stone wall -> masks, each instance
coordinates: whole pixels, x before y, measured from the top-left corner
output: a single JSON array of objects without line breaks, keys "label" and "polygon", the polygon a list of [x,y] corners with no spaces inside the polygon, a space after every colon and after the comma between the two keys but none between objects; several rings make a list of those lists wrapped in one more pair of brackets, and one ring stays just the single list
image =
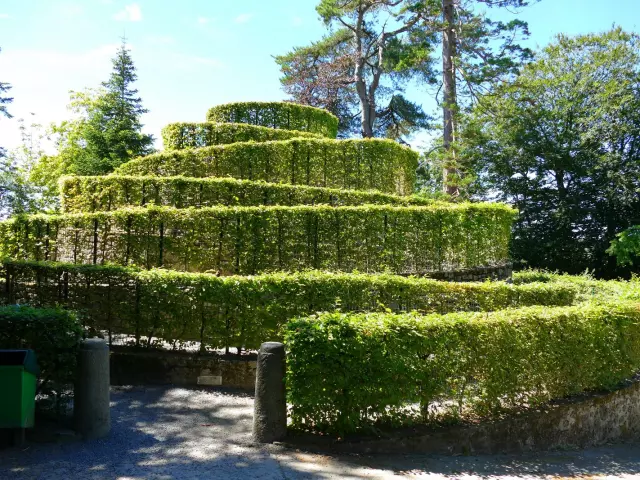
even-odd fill
[{"label": "stone wall", "polygon": [[493,280],[510,280],[512,277],[513,268],[511,263],[499,266],[480,267],[472,269],[443,272],[435,272],[424,275],[428,277],[439,280],[457,282],[463,282],[484,281],[488,279]]},{"label": "stone wall", "polygon": [[216,386],[239,388],[253,390],[255,385],[256,355],[243,355],[239,357],[232,355],[225,356],[216,354],[199,354],[188,352],[156,351],[158,350],[142,351],[124,347],[112,347],[110,362],[111,368],[111,385],[145,385]]},{"label": "stone wall", "polygon": [[339,441],[317,436],[290,436],[287,441],[292,446],[324,451],[373,454],[418,453],[453,455],[513,453],[573,448],[584,448],[616,442],[637,441],[640,437],[640,380],[636,380],[611,393],[586,395],[548,404],[544,408],[513,415],[497,421],[486,421],[471,425],[435,427],[419,427],[393,430],[381,433],[381,438],[363,437],[354,437]]}]

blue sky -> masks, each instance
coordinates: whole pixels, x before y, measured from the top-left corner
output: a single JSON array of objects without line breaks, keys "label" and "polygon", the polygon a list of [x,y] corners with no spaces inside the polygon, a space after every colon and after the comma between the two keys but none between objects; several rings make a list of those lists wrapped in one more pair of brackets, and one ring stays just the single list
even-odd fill
[{"label": "blue sky", "polygon": [[[144,116],[145,130],[159,137],[161,127],[172,121],[203,121],[207,109],[214,104],[245,100],[277,100],[285,98],[279,83],[279,71],[272,58],[296,45],[304,45],[320,37],[325,31],[315,12],[316,0],[67,0],[0,0],[0,80],[12,83],[15,101],[10,107],[14,120],[0,119],[0,145],[13,148],[20,142],[16,119],[20,117],[46,125],[67,118],[68,91],[97,86],[110,75],[111,58],[125,33],[139,74],[137,86],[149,113]],[[617,0],[614,7],[606,0],[543,0],[519,13],[519,18],[529,22],[532,35],[528,42],[531,47],[545,46],[557,33],[575,34],[606,30],[615,24],[637,32],[640,26],[640,0]],[[412,89],[411,96],[431,112],[435,106],[428,90]]]}]

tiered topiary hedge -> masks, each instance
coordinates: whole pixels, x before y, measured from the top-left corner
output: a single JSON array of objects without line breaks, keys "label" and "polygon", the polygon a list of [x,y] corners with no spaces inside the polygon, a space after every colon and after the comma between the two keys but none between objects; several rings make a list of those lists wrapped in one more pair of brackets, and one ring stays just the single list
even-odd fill
[{"label": "tiered topiary hedge", "polygon": [[407,206],[412,205],[432,205],[433,201],[424,197],[412,196],[400,196],[373,191],[362,191],[270,183],[229,178],[209,178],[134,176],[108,175],[110,176],[78,176],[62,177],[60,185],[62,209],[66,212],[81,212],[110,211],[130,207],[155,205],[182,208],[190,207],[231,206],[240,206],[279,205],[286,206],[307,205],[356,206],[366,204],[373,204]]},{"label": "tiered topiary hedge", "polygon": [[278,130],[266,127],[236,123],[217,123],[208,122],[204,123],[173,123],[163,128],[162,133],[163,142],[165,150],[178,150],[188,148],[196,148],[208,146],[252,141],[261,142],[276,140],[286,140],[294,138],[321,138],[321,134],[291,130]]},{"label": "tiered topiary hedge", "polygon": [[[262,341],[280,337],[279,326],[294,316],[340,307],[357,313],[388,308],[393,310],[446,311],[536,304],[567,305],[575,289],[556,289],[557,295],[541,294],[536,287],[513,288],[502,284],[455,286],[430,280],[393,276],[501,266],[508,262],[510,230],[516,211],[503,205],[434,202],[412,196],[418,153],[387,139],[336,140],[337,118],[323,110],[287,103],[237,103],[212,108],[204,124],[171,124],[164,132],[167,151],[130,161],[106,177],[67,177],[60,182],[64,214],[21,216],[0,223],[0,255],[15,260],[6,262],[5,302],[28,302],[39,305],[61,304],[81,310],[88,325],[134,336],[138,345],[144,336],[176,343],[188,340],[203,341],[203,348],[230,346],[255,349]],[[32,261],[62,261],[68,264],[39,264]],[[313,274],[309,269],[333,271]]]},{"label": "tiered topiary hedge", "polygon": [[374,189],[382,192],[403,195],[412,194],[418,160],[417,153],[390,140],[378,139],[349,140],[309,139],[294,139],[259,143],[249,142],[164,152],[136,159],[121,166],[115,171],[118,175],[140,175],[206,177],[230,177],[249,180],[259,180],[275,183],[360,190]]},{"label": "tiered topiary hedge", "polygon": [[456,283],[386,274],[336,273],[313,271],[294,273],[275,273],[256,276],[222,276],[173,272],[160,269],[142,270],[129,267],[82,265],[47,262],[9,262],[0,265],[0,297],[6,303],[26,303],[36,306],[61,306],[80,311],[87,326],[107,332],[109,337],[116,334],[130,334],[138,345],[148,345],[149,340],[165,339],[178,349],[183,342],[198,340],[203,348],[234,346],[257,348],[265,339],[276,340],[283,339],[281,327],[293,318],[338,308],[345,312],[383,311],[389,309],[398,312],[444,313],[458,311],[489,311],[511,307],[534,305],[560,306],[573,304],[579,289],[572,285],[553,285],[534,283],[518,286],[502,282]]},{"label": "tiered topiary hedge", "polygon": [[179,209],[164,207],[134,208],[107,212],[19,217],[0,223],[0,255],[18,259],[67,261],[92,264],[108,262],[146,267],[162,267],[188,271],[212,271],[222,274],[252,274],[280,270],[293,271],[312,268],[339,271],[388,272],[400,274],[420,274],[434,271],[467,269],[479,265],[500,265],[507,260],[510,231],[515,212],[508,207],[497,204],[435,204],[430,206],[397,207],[376,205],[352,207],[310,206],[282,207],[209,207],[197,209]]},{"label": "tiered topiary hedge", "polygon": [[319,134],[329,138],[335,138],[338,130],[338,118],[323,109],[291,103],[273,102],[236,102],[212,107],[207,114],[208,122],[229,123],[240,123],[268,127],[274,129],[280,129],[302,131]]}]

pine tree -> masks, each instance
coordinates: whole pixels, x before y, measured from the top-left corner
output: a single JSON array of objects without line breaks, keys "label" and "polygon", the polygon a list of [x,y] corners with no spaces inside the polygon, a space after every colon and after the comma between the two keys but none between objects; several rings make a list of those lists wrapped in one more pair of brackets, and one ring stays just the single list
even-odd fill
[{"label": "pine tree", "polygon": [[138,94],[138,90],[131,86],[137,79],[136,69],[124,38],[123,42],[113,61],[113,69],[109,80],[102,84],[106,91],[105,95],[101,98],[100,107],[102,111],[103,133],[105,143],[111,163],[114,168],[134,157],[150,153],[152,149],[153,136],[141,133],[142,126],[140,117],[149,110],[142,108],[142,101]]}]

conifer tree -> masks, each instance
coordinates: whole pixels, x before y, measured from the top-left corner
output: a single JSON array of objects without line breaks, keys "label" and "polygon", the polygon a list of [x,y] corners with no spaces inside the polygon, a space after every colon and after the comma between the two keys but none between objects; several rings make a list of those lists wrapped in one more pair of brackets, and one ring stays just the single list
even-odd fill
[{"label": "conifer tree", "polygon": [[113,61],[113,69],[109,80],[102,84],[106,91],[100,102],[104,125],[104,140],[114,167],[129,160],[134,157],[150,153],[153,142],[153,136],[141,133],[142,126],[140,117],[148,111],[143,106],[137,90],[132,85],[137,79],[136,69],[124,39]]}]

